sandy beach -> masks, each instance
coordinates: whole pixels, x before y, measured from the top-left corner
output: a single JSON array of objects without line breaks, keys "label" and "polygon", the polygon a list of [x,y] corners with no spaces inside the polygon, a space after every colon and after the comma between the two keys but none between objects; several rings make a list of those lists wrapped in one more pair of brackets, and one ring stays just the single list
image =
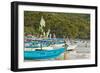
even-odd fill
[{"label": "sandy beach", "polygon": [[[88,40],[80,40],[82,41],[77,41],[76,45],[77,43],[77,47],[73,50],[75,51],[70,51],[66,52],[67,58],[66,60],[70,60],[79,59],[89,59],[90,57],[90,41]],[[58,58],[62,58],[63,57],[63,53],[62,55]]]}]

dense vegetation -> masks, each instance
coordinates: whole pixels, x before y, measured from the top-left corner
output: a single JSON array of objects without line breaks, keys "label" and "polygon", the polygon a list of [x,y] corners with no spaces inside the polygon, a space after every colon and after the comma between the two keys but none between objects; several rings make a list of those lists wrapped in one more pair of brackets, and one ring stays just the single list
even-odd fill
[{"label": "dense vegetation", "polygon": [[90,37],[90,16],[89,14],[73,13],[62,13],[46,12],[38,12],[28,11],[24,11],[24,27],[25,25],[24,30],[25,34],[39,34],[39,29],[41,17],[42,15],[45,21],[46,27],[44,27],[45,32],[49,30],[48,29],[52,30],[50,32],[51,34],[55,33],[57,37],[61,37],[65,36],[67,37],[74,38],[89,39]]}]

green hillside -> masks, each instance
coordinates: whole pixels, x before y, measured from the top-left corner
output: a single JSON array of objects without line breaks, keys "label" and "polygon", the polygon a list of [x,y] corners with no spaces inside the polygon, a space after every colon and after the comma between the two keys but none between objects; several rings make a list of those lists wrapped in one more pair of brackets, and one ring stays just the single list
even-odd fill
[{"label": "green hillside", "polygon": [[50,32],[51,34],[55,33],[58,38],[62,38],[64,36],[72,38],[88,39],[90,38],[90,16],[89,14],[69,13],[62,13],[46,12],[38,12],[28,11],[24,11],[24,27],[25,25],[24,30],[25,34],[34,34],[32,35],[36,34],[40,34],[39,29],[41,17],[42,15],[45,21],[45,25],[47,26],[44,27],[44,31],[47,32],[49,28],[51,30]]}]

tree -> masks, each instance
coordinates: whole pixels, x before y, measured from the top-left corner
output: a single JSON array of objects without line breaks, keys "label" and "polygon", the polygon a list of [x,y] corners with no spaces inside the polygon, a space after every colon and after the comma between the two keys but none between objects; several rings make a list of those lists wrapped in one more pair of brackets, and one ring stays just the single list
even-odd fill
[{"label": "tree", "polygon": [[45,27],[43,28],[45,32],[49,31],[47,30],[50,29],[50,33],[52,34],[55,33],[58,38],[62,38],[64,36],[68,37],[67,36],[71,38],[75,38],[88,39],[90,38],[90,15],[88,14],[72,13],[64,13],[48,12],[41,12],[29,11],[25,11],[24,14],[24,26],[25,24],[24,32],[28,34],[30,33],[33,34],[41,34],[39,33],[39,29],[41,17],[42,15],[45,21]]}]

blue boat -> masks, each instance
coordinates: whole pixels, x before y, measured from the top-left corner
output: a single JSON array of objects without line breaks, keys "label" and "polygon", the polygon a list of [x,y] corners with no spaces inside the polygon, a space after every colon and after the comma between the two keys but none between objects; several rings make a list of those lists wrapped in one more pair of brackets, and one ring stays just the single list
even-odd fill
[{"label": "blue boat", "polygon": [[42,45],[42,47],[46,47],[50,45],[56,44],[60,45],[58,44],[63,44],[65,42],[61,39],[56,39],[56,41],[55,41],[52,39],[48,39],[44,40],[35,40],[31,42],[26,42],[24,43],[29,45],[25,45],[25,48],[40,48],[41,46],[39,45]]},{"label": "blue boat", "polygon": [[27,60],[35,60],[44,59],[48,59],[55,58],[61,54],[65,51],[65,48],[57,48],[59,49],[48,50],[44,50],[30,51],[24,51],[24,59]]}]

